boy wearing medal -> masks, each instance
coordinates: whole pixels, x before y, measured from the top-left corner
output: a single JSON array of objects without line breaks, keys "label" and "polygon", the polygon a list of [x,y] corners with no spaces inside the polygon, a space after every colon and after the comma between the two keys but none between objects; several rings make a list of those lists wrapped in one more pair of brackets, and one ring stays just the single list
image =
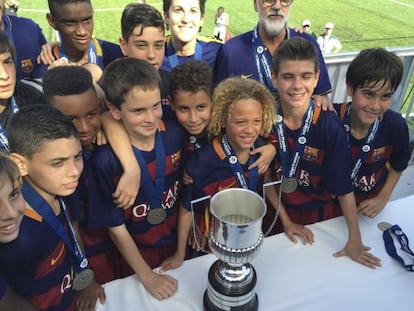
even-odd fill
[{"label": "boy wearing medal", "polygon": [[[8,127],[11,157],[18,166],[21,174],[24,178],[23,187],[23,194],[27,203],[18,238],[12,242],[1,246],[1,272],[6,278],[13,289],[20,295],[26,298],[39,309],[56,310],[74,310],[78,308],[93,309],[98,296],[103,302],[104,296],[103,289],[93,281],[93,272],[88,268],[88,264],[80,245],[79,236],[70,219],[72,211],[68,209],[63,198],[73,193],[78,185],[78,180],[83,168],[82,152],[77,131],[69,119],[55,109],[46,105],[34,105],[23,108],[13,116]],[[79,296],[75,290],[82,291]]]},{"label": "boy wearing medal", "polygon": [[[60,66],[51,69],[46,72],[43,77],[43,86],[45,97],[49,103],[71,119],[75,126],[79,134],[83,150],[82,151],[83,159],[86,164],[97,145],[97,138],[98,134],[101,130],[101,108],[99,104],[96,90],[91,75],[89,71],[82,66]],[[96,274],[96,280],[101,284],[108,282],[116,278],[112,257],[113,244],[106,230],[88,230],[88,214],[80,216],[82,217],[80,233],[85,246],[85,251],[91,267]],[[124,156],[124,153],[118,153],[117,155],[123,165],[125,174],[123,174],[117,186],[115,193],[124,193],[129,187],[135,183],[136,175],[130,164],[132,156],[128,157]],[[79,203],[79,198],[85,212],[87,203],[87,187],[88,183],[86,175],[87,164],[84,169],[76,194],[73,198],[75,202]],[[119,196],[114,195],[113,200],[118,203]]]},{"label": "boy wearing medal", "polygon": [[[273,60],[273,70],[272,79],[279,92],[279,109],[274,131],[278,140],[274,171],[276,180],[283,178],[282,184],[281,205],[279,218],[285,232],[292,241],[296,242],[296,235],[301,236],[304,243],[313,243],[314,239],[313,234],[305,225],[340,215],[342,211],[335,207],[331,194],[337,195],[348,226],[348,241],[344,249],[333,255],[337,257],[346,255],[363,265],[374,268],[380,265],[380,259],[370,254],[362,244],[357,217],[355,200],[350,177],[350,153],[347,145],[345,133],[339,120],[334,112],[324,111],[315,105],[311,97],[317,84],[319,76],[319,62],[316,50],[310,42],[302,38],[293,38],[283,42],[276,51]],[[273,197],[271,201],[276,207],[277,198]]]},{"label": "boy wearing medal", "polygon": [[[254,80],[242,79],[229,79],[224,81],[215,89],[212,100],[213,104],[212,113],[208,128],[208,136],[212,143],[194,153],[186,164],[186,171],[193,181],[191,184],[185,185],[182,204],[180,208],[178,228],[178,242],[177,251],[173,257],[165,261],[161,267],[163,271],[180,266],[184,260],[188,236],[192,220],[192,214],[191,201],[207,196],[228,188],[244,188],[257,192],[261,191],[261,183],[263,175],[259,174],[258,167],[251,168],[251,164],[256,161],[256,155],[250,154],[254,147],[267,142],[261,136],[267,137],[271,130],[275,115],[275,105],[273,97],[265,87]],[[207,240],[209,228],[208,199],[194,205],[194,215],[197,228],[203,235],[197,238],[198,246],[194,241],[193,248],[198,250],[207,248]]]},{"label": "boy wearing medal", "polygon": [[120,47],[116,44],[92,37],[94,26],[93,16],[94,14],[91,2],[90,0],[48,0],[49,12],[47,15],[48,24],[59,33],[61,43],[51,45],[47,44],[42,47],[42,51],[38,58],[38,62],[42,62],[47,65],[57,66],[63,64],[71,63],[81,65],[88,63],[96,64],[102,69],[112,61],[117,58],[122,57]]},{"label": "boy wearing medal", "polygon": [[406,168],[410,158],[408,128],[406,121],[399,113],[389,109],[392,102],[393,95],[401,80],[403,73],[403,64],[398,56],[381,48],[362,50],[357,57],[352,61],[347,71],[346,79],[348,95],[352,97],[352,102],[334,105],[341,119],[347,133],[348,141],[352,155],[352,177],[358,212],[364,215],[373,218],[384,209],[402,173]]},{"label": "boy wearing medal", "polygon": [[[23,218],[25,207],[25,202],[21,192],[22,182],[19,170],[15,163],[7,156],[2,152],[0,152],[0,232],[0,245],[6,243],[10,243],[18,237],[21,223]],[[12,288],[8,286],[7,281],[4,276],[0,273],[0,310],[17,311],[34,311],[38,310],[34,307],[25,299],[16,294]]]},{"label": "boy wearing medal", "polygon": [[104,70],[101,85],[107,97],[109,109],[114,119],[122,121],[131,141],[135,157],[141,169],[141,186],[134,204],[130,208],[121,209],[112,203],[111,195],[123,170],[110,147],[106,146],[98,147],[92,156],[88,169],[89,191],[89,214],[95,228],[108,228],[110,235],[121,255],[119,267],[122,277],[135,273],[151,295],[160,300],[170,297],[177,290],[177,281],[168,275],[159,274],[151,269],[158,267],[162,261],[174,253],[176,246],[176,209],[182,173],[181,160],[184,138],[182,129],[175,124],[161,121],[162,113],[160,91],[160,80],[154,67],[146,61],[133,58],[122,58],[113,62]]}]

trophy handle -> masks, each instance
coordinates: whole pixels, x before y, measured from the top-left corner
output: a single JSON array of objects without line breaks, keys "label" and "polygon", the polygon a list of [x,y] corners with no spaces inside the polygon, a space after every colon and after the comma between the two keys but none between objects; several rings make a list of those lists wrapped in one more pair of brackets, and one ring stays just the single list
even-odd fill
[{"label": "trophy handle", "polygon": [[[276,210],[276,212],[271,224],[268,229],[266,233],[263,235],[266,237],[268,236],[275,225],[278,217],[281,201],[281,191],[282,187],[279,187],[278,200],[278,204]],[[262,188],[263,198],[266,203],[266,187],[272,186],[277,184],[281,184],[283,180],[283,178],[280,180],[274,181],[266,183],[264,183]]]},{"label": "trophy handle", "polygon": [[198,249],[206,253],[211,253],[203,248],[199,245],[198,240],[196,234],[196,227],[194,214],[194,210],[193,205],[211,199],[211,195],[207,195],[194,200],[191,200],[190,203],[192,215],[192,223],[193,237],[197,245]]}]

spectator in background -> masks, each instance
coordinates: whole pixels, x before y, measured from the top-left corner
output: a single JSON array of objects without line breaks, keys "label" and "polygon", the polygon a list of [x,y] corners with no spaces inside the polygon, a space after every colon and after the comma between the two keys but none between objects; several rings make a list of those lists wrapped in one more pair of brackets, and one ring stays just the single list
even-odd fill
[{"label": "spectator in background", "polygon": [[11,15],[16,16],[19,6],[19,2],[16,0],[7,0],[5,3],[5,11],[7,15]]},{"label": "spectator in background", "polygon": [[307,19],[302,22],[302,28],[303,32],[308,34],[317,39],[317,35],[311,28],[311,21]]},{"label": "spectator in background", "polygon": [[229,14],[224,11],[224,7],[220,6],[217,10],[216,14],[215,15],[215,27],[213,33],[213,37],[224,42],[225,42],[227,37],[227,33],[229,32]]},{"label": "spectator in background", "polygon": [[327,22],[325,26],[325,33],[321,35],[317,38],[317,41],[323,54],[334,53],[341,51],[342,45],[339,40],[332,32],[333,32],[334,24],[331,22]]}]

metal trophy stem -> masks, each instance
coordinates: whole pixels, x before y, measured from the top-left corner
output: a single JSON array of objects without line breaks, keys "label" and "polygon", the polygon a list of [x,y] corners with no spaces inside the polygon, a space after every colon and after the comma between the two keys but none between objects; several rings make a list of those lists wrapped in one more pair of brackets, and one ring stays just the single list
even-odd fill
[{"label": "metal trophy stem", "polygon": [[266,205],[263,199],[255,192],[241,188],[233,188],[221,191],[214,195],[210,202],[210,211],[212,222],[209,239],[209,246],[218,259],[210,268],[208,276],[209,284],[204,296],[204,304],[206,309],[211,311],[228,310],[238,311],[251,310],[258,310],[258,300],[255,290],[257,279],[256,273],[253,267],[249,262],[256,257],[260,250],[264,237],[261,230],[262,220],[266,212]]}]

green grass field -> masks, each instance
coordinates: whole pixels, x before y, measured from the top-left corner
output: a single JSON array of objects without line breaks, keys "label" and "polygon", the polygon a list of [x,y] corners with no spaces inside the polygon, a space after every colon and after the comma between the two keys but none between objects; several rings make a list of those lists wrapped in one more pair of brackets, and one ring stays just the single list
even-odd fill
[{"label": "green grass field", "polygon": [[[292,27],[300,25],[303,19],[309,19],[313,22],[312,29],[318,33],[322,32],[325,22],[330,21],[335,23],[334,33],[342,42],[344,51],[361,49],[371,47],[385,47],[414,46],[414,0],[312,0],[295,0],[292,5],[289,25]],[[242,33],[253,28],[257,21],[257,15],[254,9],[252,0],[207,0],[206,5],[206,12],[202,34],[209,36],[212,32],[215,12],[218,6],[224,6],[230,17],[230,28],[233,35]],[[118,41],[120,30],[120,18],[123,7],[131,1],[125,0],[94,0],[93,5],[95,9],[95,36],[114,42]],[[46,0],[21,0],[18,15],[31,18],[41,25],[45,35],[49,40],[53,39],[53,33],[45,18],[48,9]],[[147,0],[147,2],[162,10],[162,0]]]}]

